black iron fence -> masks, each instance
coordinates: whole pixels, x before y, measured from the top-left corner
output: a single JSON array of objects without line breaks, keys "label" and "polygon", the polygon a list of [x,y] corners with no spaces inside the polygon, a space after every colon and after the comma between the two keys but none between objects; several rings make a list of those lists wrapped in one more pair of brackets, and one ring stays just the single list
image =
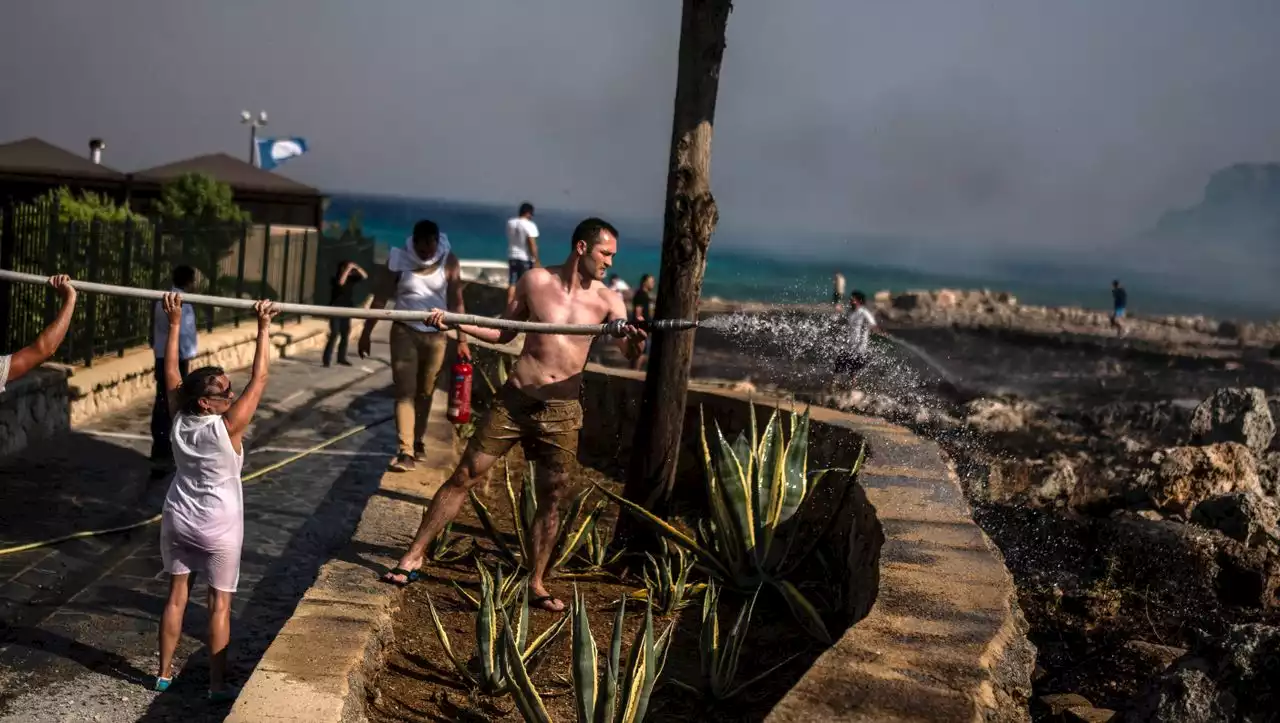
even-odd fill
[{"label": "black iron fence", "polygon": [[[48,204],[10,204],[0,208],[0,268],[41,275],[66,274],[80,280],[162,290],[170,288],[173,267],[190,265],[197,274],[195,293],[315,304],[316,274],[322,245],[316,230],[247,224],[201,225],[144,220],[78,222],[61,219],[56,203]],[[92,364],[93,359],[149,343],[153,333],[153,301],[86,293],[80,297],[68,335],[55,357],[59,362]],[[28,345],[55,316],[60,302],[48,287],[0,282],[0,354]],[[250,312],[197,306],[198,323],[207,331],[224,324],[239,324]]]}]

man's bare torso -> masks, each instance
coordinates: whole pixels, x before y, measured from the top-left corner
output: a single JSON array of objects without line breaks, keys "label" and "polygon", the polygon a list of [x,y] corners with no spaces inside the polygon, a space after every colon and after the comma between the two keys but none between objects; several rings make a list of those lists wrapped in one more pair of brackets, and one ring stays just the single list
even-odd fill
[{"label": "man's bare torso", "polygon": [[[509,381],[530,396],[541,399],[577,399],[582,375],[594,337],[582,335],[528,334]],[[527,320],[561,324],[598,324],[610,320],[613,291],[596,279],[585,287],[577,281],[568,290],[559,275],[559,266],[547,269],[537,268],[527,272],[521,301],[527,311]]]}]

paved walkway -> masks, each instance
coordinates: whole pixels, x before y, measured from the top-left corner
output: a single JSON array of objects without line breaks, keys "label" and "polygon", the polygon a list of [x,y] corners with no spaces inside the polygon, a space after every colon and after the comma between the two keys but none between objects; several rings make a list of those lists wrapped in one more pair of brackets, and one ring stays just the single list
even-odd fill
[{"label": "paved walkway", "polygon": [[[158,524],[131,531],[0,557],[0,722],[222,720],[230,705],[212,706],[203,699],[207,684],[207,654],[201,649],[206,623],[203,579],[196,584],[177,661],[185,667],[165,695],[149,691],[156,664],[156,631],[167,588],[158,552]],[[246,524],[240,587],[233,610],[230,674],[233,682],[242,683],[312,582],[320,565],[347,541],[394,448],[394,425],[388,421],[272,473],[245,488]],[[144,519],[159,511],[167,482],[148,483],[149,405],[141,405],[75,432],[51,447],[0,463],[0,547]],[[323,369],[316,354],[274,362],[265,402],[247,444],[246,475],[359,425],[387,418],[391,412],[386,346],[374,345],[375,358],[357,362],[356,367]],[[242,385],[247,375],[238,373],[232,383]]]}]

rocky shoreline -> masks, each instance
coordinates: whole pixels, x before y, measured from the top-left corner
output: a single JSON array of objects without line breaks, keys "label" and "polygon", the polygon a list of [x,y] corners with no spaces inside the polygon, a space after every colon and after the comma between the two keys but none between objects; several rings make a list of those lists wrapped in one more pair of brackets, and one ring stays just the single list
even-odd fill
[{"label": "rocky shoreline", "polygon": [[1198,318],[1131,320],[1128,334],[1119,338],[1105,312],[1020,306],[1008,294],[943,291],[877,296],[877,314],[901,343],[884,346],[851,390],[830,372],[842,328],[830,307],[703,309],[707,317],[727,317],[698,332],[693,374],[741,389],[759,389],[890,418],[940,442],[962,477],[977,520],[1001,549],[1016,582],[1039,658],[1032,713],[1037,720],[1280,721],[1280,454],[1275,415],[1280,412],[1280,369],[1270,352],[1280,334],[1276,325],[1234,325]]}]

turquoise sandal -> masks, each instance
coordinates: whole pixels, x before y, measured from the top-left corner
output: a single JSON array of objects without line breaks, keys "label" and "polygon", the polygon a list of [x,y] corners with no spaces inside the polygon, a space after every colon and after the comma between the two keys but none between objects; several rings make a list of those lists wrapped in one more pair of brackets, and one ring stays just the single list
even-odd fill
[{"label": "turquoise sandal", "polygon": [[165,692],[170,686],[173,678],[158,677],[157,675],[153,688],[156,692]]}]

